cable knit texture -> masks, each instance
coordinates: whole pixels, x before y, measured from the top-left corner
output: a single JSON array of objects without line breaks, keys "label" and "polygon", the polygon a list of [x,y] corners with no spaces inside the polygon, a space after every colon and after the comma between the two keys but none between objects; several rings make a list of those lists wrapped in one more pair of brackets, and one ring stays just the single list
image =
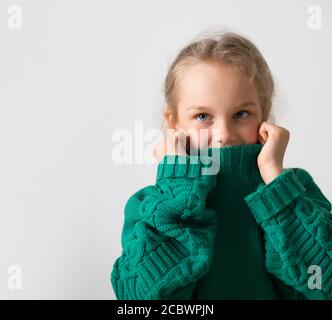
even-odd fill
[{"label": "cable knit texture", "polygon": [[[263,145],[258,144],[245,145],[204,149],[199,156],[167,156],[158,164],[156,182],[139,190],[130,197],[124,207],[124,222],[121,241],[122,253],[114,263],[110,278],[117,299],[139,300],[230,298],[265,299],[332,299],[332,225],[331,204],[306,170],[298,168],[287,168],[267,185],[261,179],[257,165],[257,157]],[[321,289],[309,289],[308,280],[311,275],[308,271],[312,264],[321,268]],[[234,240],[237,231],[240,237],[238,241]],[[235,285],[227,284],[230,280],[235,281]],[[244,265],[235,265],[238,260]]]}]

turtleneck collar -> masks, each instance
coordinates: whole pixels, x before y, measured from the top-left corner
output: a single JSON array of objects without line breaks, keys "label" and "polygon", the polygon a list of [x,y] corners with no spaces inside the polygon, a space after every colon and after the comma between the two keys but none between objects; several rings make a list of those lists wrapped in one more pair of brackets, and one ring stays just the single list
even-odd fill
[{"label": "turtleneck collar", "polygon": [[[211,175],[216,175],[215,186],[215,192],[220,193],[257,184],[263,182],[258,168],[257,159],[263,145],[259,144],[241,144],[243,145],[229,146],[218,148],[209,147],[198,150],[198,154],[192,156],[164,156],[164,158],[158,165],[157,176],[157,180],[170,177],[185,177],[198,178],[202,173],[202,167],[206,170],[204,174]],[[195,164],[190,161],[197,156],[200,160]],[[179,160],[182,160],[181,165]]]},{"label": "turtleneck collar", "polygon": [[219,162],[219,170],[217,175],[215,192],[228,190],[256,184],[263,182],[258,168],[257,159],[263,145],[259,144],[242,144],[244,145],[229,146],[218,148],[207,148],[208,155],[214,159],[214,154]]}]

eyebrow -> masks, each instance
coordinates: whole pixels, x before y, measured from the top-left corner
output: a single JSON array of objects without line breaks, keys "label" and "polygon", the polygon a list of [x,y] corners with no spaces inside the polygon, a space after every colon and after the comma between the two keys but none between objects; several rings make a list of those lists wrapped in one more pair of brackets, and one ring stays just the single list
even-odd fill
[{"label": "eyebrow", "polygon": [[[237,108],[245,107],[249,107],[254,108],[252,107],[257,107],[257,104],[255,102],[251,101],[246,101],[248,102],[245,102],[236,107]],[[198,110],[211,109],[213,109],[207,106],[192,105],[194,106],[190,106],[187,110],[189,110],[193,109]]]}]

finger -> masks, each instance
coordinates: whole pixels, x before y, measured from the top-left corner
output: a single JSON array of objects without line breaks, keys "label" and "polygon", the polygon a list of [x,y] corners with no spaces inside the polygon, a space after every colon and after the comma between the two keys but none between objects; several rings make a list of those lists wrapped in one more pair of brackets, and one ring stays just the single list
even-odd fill
[{"label": "finger", "polygon": [[176,140],[179,149],[185,150],[186,148],[187,140],[187,136],[186,132],[182,129],[181,129],[179,130],[178,130],[176,135],[177,139],[177,142]]},{"label": "finger", "polygon": [[264,144],[267,140],[268,138],[268,124],[265,122],[264,122],[259,129],[259,137],[263,140]]}]

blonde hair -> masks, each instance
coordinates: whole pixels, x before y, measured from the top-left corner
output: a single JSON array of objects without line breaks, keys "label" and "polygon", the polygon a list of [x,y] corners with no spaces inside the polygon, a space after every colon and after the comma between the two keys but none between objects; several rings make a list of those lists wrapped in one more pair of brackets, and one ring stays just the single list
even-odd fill
[{"label": "blonde hair", "polygon": [[169,67],[164,84],[163,93],[166,104],[161,116],[161,128],[167,129],[164,112],[168,109],[176,120],[177,116],[177,112],[178,99],[177,90],[181,75],[184,69],[200,62],[220,62],[236,66],[248,76],[250,82],[254,83],[262,110],[263,117],[263,121],[269,120],[271,122],[275,122],[275,118],[272,109],[272,101],[275,94],[275,86],[272,74],[264,58],[258,49],[252,42],[242,35],[222,29],[223,30],[217,30],[215,34],[208,30],[200,34],[180,51]]}]

